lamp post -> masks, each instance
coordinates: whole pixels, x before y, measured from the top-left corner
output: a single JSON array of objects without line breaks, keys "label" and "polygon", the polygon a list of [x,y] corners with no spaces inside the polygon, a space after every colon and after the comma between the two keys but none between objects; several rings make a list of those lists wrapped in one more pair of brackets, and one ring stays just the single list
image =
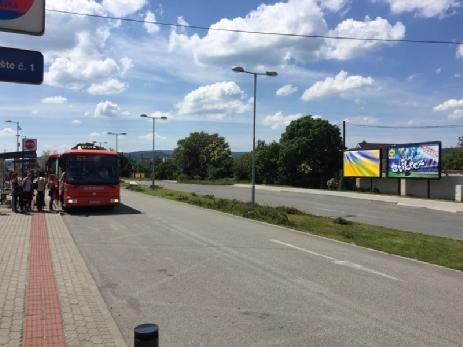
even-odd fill
[{"label": "lamp post", "polygon": [[20,144],[19,140],[20,134],[20,130],[22,130],[22,128],[20,126],[19,122],[14,121],[10,120],[7,120],[4,122],[8,123],[12,123],[16,124],[16,128],[17,134],[16,132],[17,141],[16,148],[16,152],[19,152]]},{"label": "lamp post", "polygon": [[114,135],[116,139],[116,153],[118,153],[118,136],[122,135],[123,136],[127,135],[127,133],[123,132],[119,133],[111,132],[107,132],[107,135]]},{"label": "lamp post", "polygon": [[253,209],[255,206],[255,141],[256,119],[256,106],[257,84],[257,76],[265,76],[274,77],[278,76],[278,72],[269,71],[262,73],[253,72],[247,71],[242,67],[233,67],[232,71],[239,73],[245,73],[253,75],[254,85],[254,104],[253,111],[254,109],[253,116],[253,135],[252,158],[252,188],[251,205]]},{"label": "lamp post", "polygon": [[[19,152],[20,146],[19,137],[20,139],[20,132],[22,129],[20,126],[19,122],[10,120],[7,120],[4,122],[8,123],[12,123],[16,124],[16,136],[17,140],[16,145],[16,152]],[[17,163],[17,158],[15,158],[15,167],[15,171],[19,171],[19,165],[16,165]]]},{"label": "lamp post", "polygon": [[152,126],[153,124],[152,131],[152,164],[151,162],[152,170],[151,176],[152,180],[152,186],[151,186],[154,190],[155,186],[155,122],[157,119],[160,120],[167,120],[167,116],[149,116],[145,114],[140,115],[141,118],[148,118],[152,119]]}]

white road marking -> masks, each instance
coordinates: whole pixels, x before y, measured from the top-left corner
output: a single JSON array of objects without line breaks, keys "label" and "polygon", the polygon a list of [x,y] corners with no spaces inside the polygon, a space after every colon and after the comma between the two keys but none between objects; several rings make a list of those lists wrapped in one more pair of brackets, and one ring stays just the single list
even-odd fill
[{"label": "white road marking", "polygon": [[278,240],[270,239],[271,242],[275,243],[307,253],[316,256],[326,259],[337,265],[349,267],[358,270],[377,275],[386,278],[393,280],[400,281],[399,279],[390,275],[377,271],[361,265],[344,260],[340,260],[329,256],[312,251],[287,243]]}]

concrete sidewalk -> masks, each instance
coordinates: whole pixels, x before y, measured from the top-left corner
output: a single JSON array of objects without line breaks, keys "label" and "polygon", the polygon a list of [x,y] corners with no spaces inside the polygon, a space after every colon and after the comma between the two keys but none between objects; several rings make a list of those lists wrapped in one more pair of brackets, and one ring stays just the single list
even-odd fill
[{"label": "concrete sidewalk", "polygon": [[[277,192],[286,192],[301,193],[317,195],[336,196],[348,198],[374,201],[378,201],[396,204],[400,206],[419,207],[454,213],[463,212],[463,203],[460,203],[448,201],[432,200],[397,196],[351,192],[326,190],[285,187],[280,187],[261,185],[256,185],[256,190],[263,190]],[[233,186],[244,188],[249,188],[252,186],[248,184],[236,184]]]},{"label": "concrete sidewalk", "polygon": [[106,305],[60,214],[50,213],[15,214],[0,206],[0,346],[48,346],[127,346]]}]

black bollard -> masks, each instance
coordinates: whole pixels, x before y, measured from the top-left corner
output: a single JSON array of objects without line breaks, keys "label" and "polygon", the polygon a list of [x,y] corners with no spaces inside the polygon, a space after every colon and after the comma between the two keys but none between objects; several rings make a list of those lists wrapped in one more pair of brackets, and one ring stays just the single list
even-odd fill
[{"label": "black bollard", "polygon": [[155,324],[151,324],[142,324],[135,327],[134,332],[134,347],[159,347],[159,326]]}]

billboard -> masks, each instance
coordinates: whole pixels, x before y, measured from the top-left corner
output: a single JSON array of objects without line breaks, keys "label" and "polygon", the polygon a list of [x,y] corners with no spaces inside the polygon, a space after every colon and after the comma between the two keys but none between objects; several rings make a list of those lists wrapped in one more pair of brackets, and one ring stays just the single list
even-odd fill
[{"label": "billboard", "polygon": [[351,150],[344,152],[343,161],[343,173],[344,177],[381,177],[381,152],[380,148],[375,150]]},{"label": "billboard", "polygon": [[434,179],[440,179],[441,173],[441,142],[429,142],[425,143],[421,143],[397,145],[392,146],[388,148],[387,167],[387,177],[392,178]]}]

